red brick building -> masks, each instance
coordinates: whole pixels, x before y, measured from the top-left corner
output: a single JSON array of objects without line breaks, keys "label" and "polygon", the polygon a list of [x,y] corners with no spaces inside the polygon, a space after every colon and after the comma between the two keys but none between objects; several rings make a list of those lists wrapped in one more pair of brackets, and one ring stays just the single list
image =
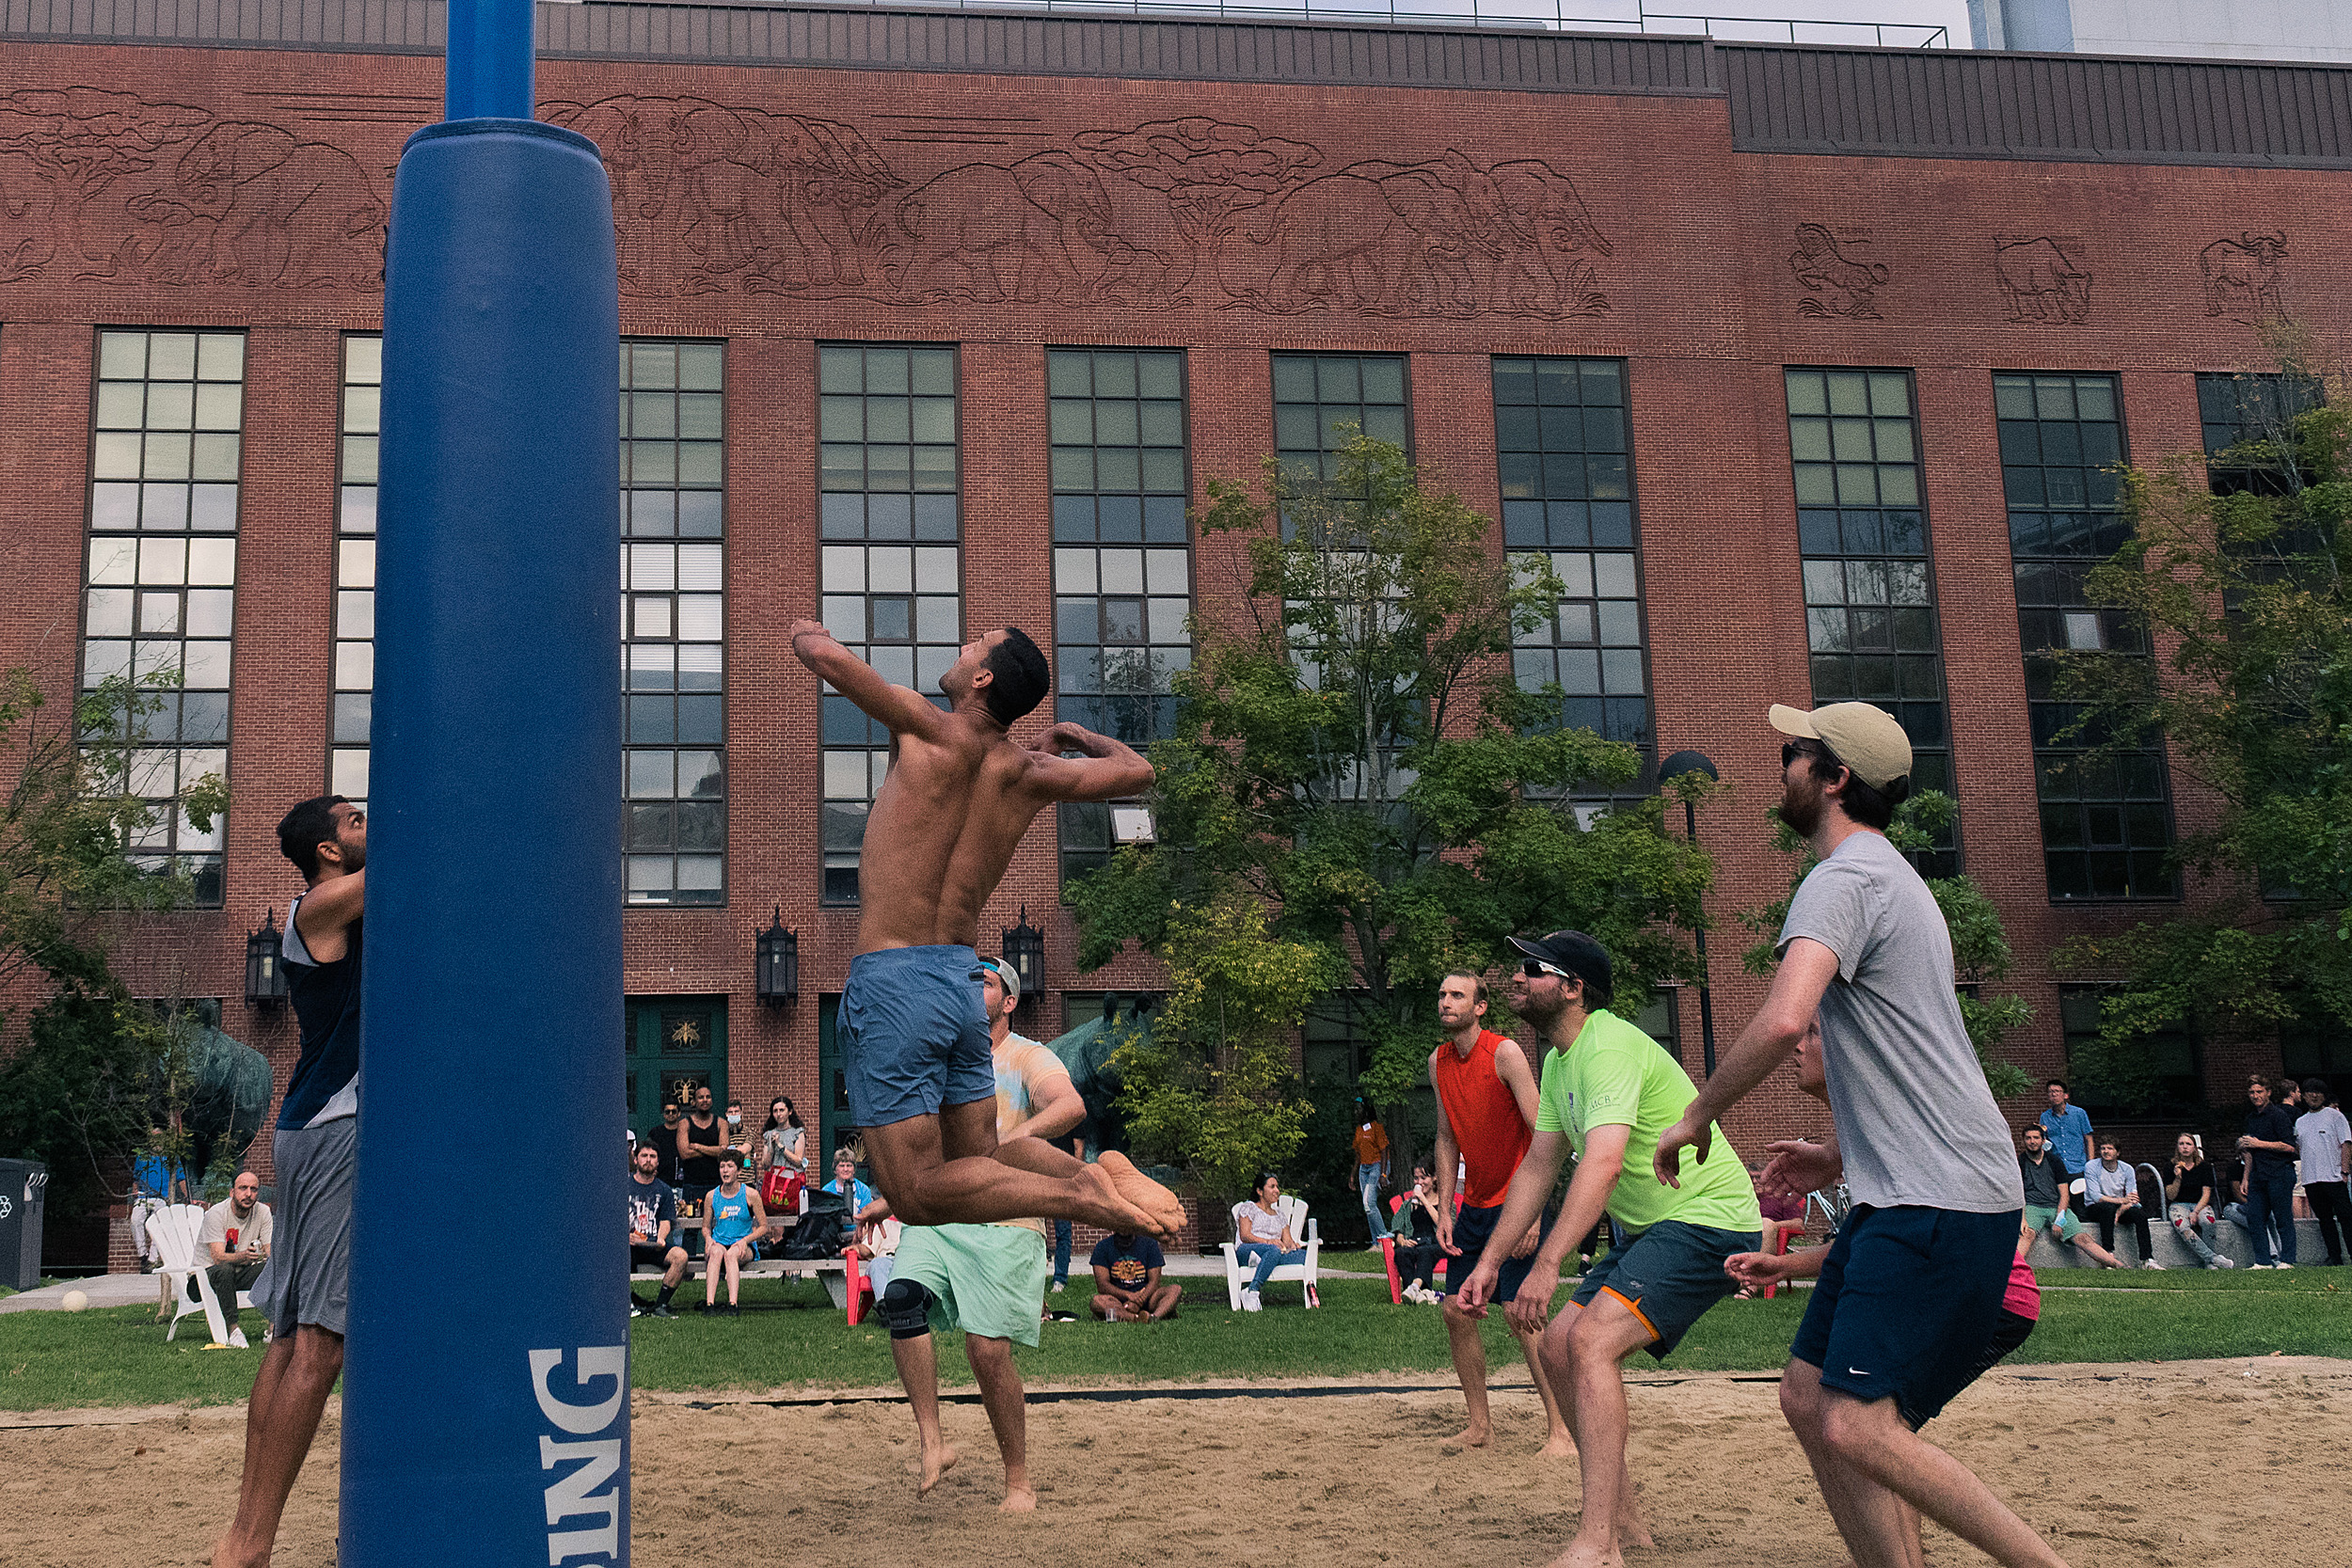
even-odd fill
[{"label": "red brick building", "polygon": [[[1247,476],[1270,450],[1311,460],[1339,420],[1403,439],[1441,483],[1499,520],[1496,547],[1549,549],[1571,588],[1556,626],[1520,650],[1525,678],[1561,681],[1574,716],[1661,752],[1703,748],[1737,785],[1701,813],[1724,922],[1783,885],[1759,821],[1777,786],[1766,705],[1866,694],[1898,708],[1963,805],[1940,865],[1964,865],[2002,905],[2036,1021],[2016,1046],[2035,1071],[2063,1064],[2061,990],[2043,956],[2067,934],[2175,906],[2163,845],[2207,805],[2157,758],[2086,777],[2036,732],[2029,655],[2114,634],[2079,607],[2078,575],[2113,522],[2102,463],[2195,450],[2233,417],[2233,374],[2261,368],[2254,321],[2282,307],[2329,335],[2345,327],[2352,77],[2345,70],[1721,45],[1700,40],[968,12],[595,4],[542,7],[541,115],[596,138],[612,172],[622,281],[629,738],[628,985],[633,1120],[680,1074],[715,1073],[755,1122],[780,1091],[832,1128],[829,1014],[851,953],[856,839],[878,764],[872,737],[790,659],[782,628],[813,610],[887,669],[928,684],[970,627],[1055,626],[1059,712],[1095,723],[1156,724],[1193,594],[1214,600],[1232,575],[1182,519],[1208,478]],[[171,823],[142,851],[195,870],[208,900],[127,960],[143,990],[223,997],[227,1030],[290,1063],[291,1017],[243,1001],[243,938],[298,891],[272,836],[282,805],[328,786],[365,795],[380,258],[390,178],[404,136],[439,113],[438,8],[422,0],[19,2],[0,17],[0,667],[26,664],[57,694],[112,671],[184,670],[142,778],[225,768],[235,805],[213,836]],[[1021,1027],[1046,1037],[1153,976],[1139,959],[1080,974],[1057,878],[1108,842],[1105,821],[1081,815],[1032,833],[983,927],[1042,926],[1046,983]],[[801,944],[798,1002],[754,1003],[754,936],[778,909]],[[2175,1088],[2192,1100],[2277,1043],[2181,1042]],[[1717,941],[1715,1010],[1725,1045],[1759,994],[1736,970],[1736,926]],[[1751,1101],[1731,1132],[1747,1144],[1821,1118],[1789,1091]],[[1686,1061],[1699,1063],[1695,997],[1664,1012]],[[1311,1037],[1309,1066],[1343,1069],[1343,1037]],[[495,1049],[497,1018],[452,1018]]]}]

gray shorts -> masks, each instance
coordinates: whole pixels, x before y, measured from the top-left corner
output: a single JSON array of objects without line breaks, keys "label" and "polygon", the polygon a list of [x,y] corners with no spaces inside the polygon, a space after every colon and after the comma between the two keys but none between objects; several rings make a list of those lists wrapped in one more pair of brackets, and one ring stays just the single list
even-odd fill
[{"label": "gray shorts", "polygon": [[342,1337],[348,1309],[357,1118],[343,1117],[314,1128],[277,1130],[272,1150],[277,1177],[272,1247],[262,1274],[252,1291],[255,1305],[277,1336],[290,1335],[299,1324],[311,1324]]}]

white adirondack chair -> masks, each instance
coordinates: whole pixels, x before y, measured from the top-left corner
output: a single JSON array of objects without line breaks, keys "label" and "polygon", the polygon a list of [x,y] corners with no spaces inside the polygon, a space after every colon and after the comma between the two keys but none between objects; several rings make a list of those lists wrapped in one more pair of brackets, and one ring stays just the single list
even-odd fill
[{"label": "white adirondack chair", "polygon": [[[225,1316],[205,1272],[209,1259],[203,1255],[199,1236],[204,1211],[193,1205],[172,1205],[153,1212],[147,1226],[164,1260],[157,1272],[163,1277],[166,1295],[173,1309],[166,1340],[175,1339],[180,1320],[196,1312],[205,1314],[214,1344],[230,1343]],[[250,1291],[240,1291],[236,1301],[240,1308],[252,1307]]]},{"label": "white adirondack chair", "polygon": [[[1302,1284],[1306,1304],[1311,1308],[1319,1305],[1316,1289],[1320,1244],[1316,1222],[1308,1216],[1308,1204],[1303,1200],[1287,1195],[1278,1199],[1277,1212],[1305,1253],[1304,1263],[1279,1265],[1268,1277],[1268,1283],[1297,1281]],[[1240,1203],[1230,1213],[1235,1238],[1222,1244],[1230,1307],[1237,1312],[1242,1309],[1242,1293],[1255,1274],[1255,1264],[1244,1265],[1238,1260]]]}]

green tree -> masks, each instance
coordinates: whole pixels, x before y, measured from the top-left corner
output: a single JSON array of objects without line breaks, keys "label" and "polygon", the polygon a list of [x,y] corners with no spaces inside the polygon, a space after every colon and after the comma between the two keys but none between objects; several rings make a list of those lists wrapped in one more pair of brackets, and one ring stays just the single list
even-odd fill
[{"label": "green tree", "polygon": [[1699,927],[1711,862],[1661,829],[1662,803],[1654,797],[1597,813],[1575,802],[1632,789],[1643,766],[1636,748],[1563,725],[1560,691],[1524,692],[1511,678],[1511,648],[1552,612],[1563,586],[1540,555],[1500,561],[1487,550],[1490,523],[1454,497],[1432,494],[1396,447],[1359,437],[1347,442],[1328,485],[1301,481],[1267,459],[1259,488],[1212,480],[1200,533],[1238,538],[1247,576],[1230,620],[1195,616],[1195,663],[1177,676],[1177,734],[1152,747],[1159,846],[1129,847],[1065,890],[1081,929],[1081,966],[1098,967],[1132,940],[1170,965],[1173,986],[1189,987],[1197,958],[1178,911],[1263,909],[1267,940],[1318,955],[1315,990],[1338,989],[1375,1046],[1359,1085],[1398,1132],[1404,1097],[1425,1079],[1425,1057],[1438,1039],[1434,990],[1449,968],[1489,969],[1514,932],[1573,927],[1593,933],[1616,959],[1620,1007],[1638,1012],[1657,982],[1696,973],[1686,934]]},{"label": "green tree", "polygon": [[2285,1027],[2321,1034],[2352,1032],[2352,604],[2346,603],[2346,515],[2352,515],[2352,381],[2320,363],[2306,335],[2288,325],[2271,334],[2279,378],[2246,378],[2240,402],[2253,434],[2223,454],[2180,453],[2122,470],[2130,541],[2090,574],[2086,592],[2092,605],[2122,611],[2149,636],[2155,657],[2086,650],[2059,656],[2058,694],[2082,705],[2076,732],[2114,751],[2168,740],[2175,776],[2190,780],[2218,809],[2187,817],[2175,857],[2209,879],[2195,909],[2072,941],[2057,957],[2069,971],[2114,981],[2103,1003],[2101,1037],[2079,1052],[2072,1069],[2137,1105],[2153,1099],[2154,1078],[2141,1041],[2183,1024],[2205,1036],[2262,1036]]},{"label": "green tree", "polygon": [[[1960,1013],[1990,1088],[1996,1098],[2014,1098],[2031,1092],[2031,1077],[2001,1054],[2007,1037],[2031,1019],[2030,1007],[2016,994],[1986,994],[1986,988],[2007,979],[2016,965],[1997,907],[1971,878],[1963,875],[1926,879],[1951,933]],[[1769,975],[1776,966],[1774,948],[1795,890],[1818,862],[1780,816],[1777,805],[1767,812],[1773,849],[1798,858],[1787,894],[1765,906],[1740,912],[1740,922],[1761,939],[1742,952],[1742,966],[1750,974]],[[1941,792],[1926,791],[1903,803],[1887,832],[1890,841],[1908,853],[1932,847],[1956,812],[1956,801]]]},{"label": "green tree", "polygon": [[103,1167],[148,1139],[149,1126],[160,1121],[166,1132],[155,1151],[184,1162],[192,1148],[182,1116],[193,1094],[194,1021],[181,1008],[134,1001],[111,966],[111,956],[141,930],[143,916],[188,903],[194,888],[187,878],[141,868],[126,853],[166,812],[182,811],[200,832],[226,807],[226,790],[217,777],[201,779],[172,799],[142,799],[125,790],[147,720],[159,712],[171,679],[150,679],[142,689],[110,679],[72,705],[69,718],[58,718],[26,670],[0,671],[0,756],[7,756],[14,777],[0,805],[0,994],[45,992],[18,1029],[0,1012],[0,1148],[43,1160],[53,1169],[52,1206],[68,1211],[101,1199]]}]

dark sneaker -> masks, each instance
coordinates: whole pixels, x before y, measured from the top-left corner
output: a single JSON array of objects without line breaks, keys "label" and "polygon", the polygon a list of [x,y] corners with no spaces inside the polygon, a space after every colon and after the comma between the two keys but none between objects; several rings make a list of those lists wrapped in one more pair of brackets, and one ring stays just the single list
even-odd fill
[{"label": "dark sneaker", "polygon": [[644,1311],[643,1315],[658,1319],[675,1319],[677,1315],[668,1306],[657,1304]]},{"label": "dark sneaker", "polygon": [[727,1317],[739,1317],[740,1313],[739,1305],[731,1303],[719,1309]]}]

